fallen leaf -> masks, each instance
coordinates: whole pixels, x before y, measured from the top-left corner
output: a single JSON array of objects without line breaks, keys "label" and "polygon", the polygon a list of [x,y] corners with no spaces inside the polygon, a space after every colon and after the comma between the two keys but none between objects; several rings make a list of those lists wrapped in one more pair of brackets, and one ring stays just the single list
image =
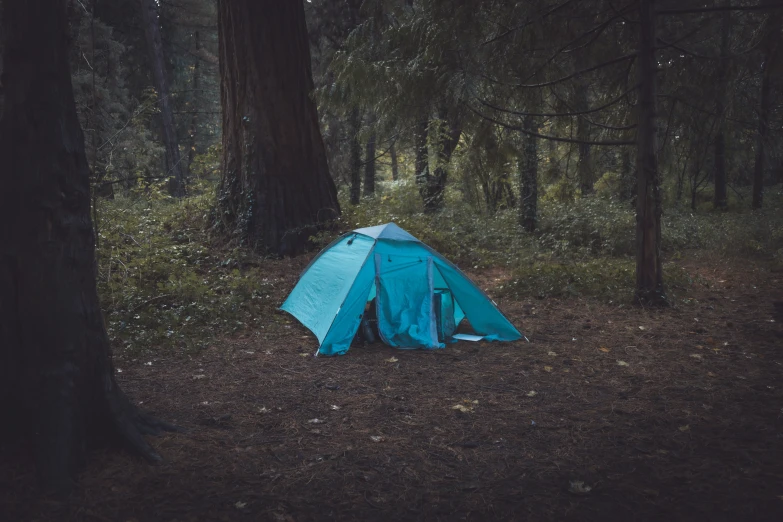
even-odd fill
[{"label": "fallen leaf", "polygon": [[548,354],[550,356],[557,356],[557,354],[553,351],[549,351]]},{"label": "fallen leaf", "polygon": [[337,411],[335,410],[340,410],[340,406],[336,405],[331,405],[330,408],[332,410]]},{"label": "fallen leaf", "polygon": [[370,436],[370,438],[373,442],[377,443],[382,442],[385,440],[384,437],[380,436]]},{"label": "fallen leaf", "polygon": [[629,366],[629,363],[628,363],[624,361],[618,360],[617,363],[617,365],[622,366]]},{"label": "fallen leaf", "polygon": [[605,353],[609,353],[611,350],[608,348],[603,346],[599,348],[600,351]]},{"label": "fallen leaf", "polygon": [[239,501],[235,503],[235,507],[238,509],[242,509],[246,507],[248,505],[244,502]]},{"label": "fallen leaf", "polygon": [[527,392],[526,395],[528,397],[534,397],[538,394],[536,393],[538,392],[530,390],[532,391]]},{"label": "fallen leaf", "polygon": [[716,374],[712,372],[708,372],[707,375],[710,377],[714,377],[718,376]]},{"label": "fallen leaf", "polygon": [[697,359],[702,359],[702,355],[698,354],[690,354],[690,357]]},{"label": "fallen leaf", "polygon": [[199,375],[193,375],[192,379],[194,380],[198,380],[206,378],[206,375],[202,374],[197,374]]},{"label": "fallen leaf", "polygon": [[316,418],[315,418],[308,420],[308,423],[313,424],[321,424],[325,422],[324,420]]},{"label": "fallen leaf", "polygon": [[262,407],[258,409],[258,412],[264,414],[269,412],[270,411],[269,409],[265,407]]},{"label": "fallen leaf", "polygon": [[385,362],[392,363],[398,362],[398,359],[396,357],[392,356],[391,358],[385,360]]},{"label": "fallen leaf", "polygon": [[469,413],[473,411],[473,408],[471,407],[466,406],[462,404],[457,404],[452,407],[453,410],[457,410],[463,413]]},{"label": "fallen leaf", "polygon": [[299,355],[303,357],[308,357],[309,355],[309,353],[300,353]]},{"label": "fallen leaf", "polygon": [[544,366],[544,370],[547,372],[550,372],[554,369],[550,366]]},{"label": "fallen leaf", "polygon": [[682,432],[686,432],[690,430],[690,426],[688,425],[684,425],[677,428]]},{"label": "fallen leaf", "polygon": [[647,329],[645,326],[639,326],[638,328],[643,331]]}]

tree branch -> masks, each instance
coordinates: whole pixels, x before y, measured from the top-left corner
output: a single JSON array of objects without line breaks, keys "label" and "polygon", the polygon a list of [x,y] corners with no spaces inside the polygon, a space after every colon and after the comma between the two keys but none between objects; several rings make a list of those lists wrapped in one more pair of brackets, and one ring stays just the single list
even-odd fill
[{"label": "tree branch", "polygon": [[508,129],[517,131],[523,134],[528,135],[542,139],[567,143],[584,144],[599,146],[614,146],[635,145],[637,141],[623,140],[589,141],[541,134],[527,130],[520,126],[507,124],[503,122],[490,117],[476,110],[466,102],[463,102],[468,109],[479,117]]},{"label": "tree branch", "polygon": [[580,70],[555,80],[538,84],[515,85],[518,88],[538,88],[545,87],[557,84],[592,71],[630,59],[634,59],[637,53],[634,52],[596,65],[585,69]]}]

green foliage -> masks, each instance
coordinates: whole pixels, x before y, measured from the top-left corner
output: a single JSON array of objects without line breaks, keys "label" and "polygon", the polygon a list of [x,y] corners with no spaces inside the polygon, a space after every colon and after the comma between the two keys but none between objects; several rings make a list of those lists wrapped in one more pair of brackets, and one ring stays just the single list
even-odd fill
[{"label": "green foliage", "polygon": [[86,150],[91,169],[94,164],[93,184],[112,183],[115,190],[132,186],[138,178],[149,178],[158,168],[162,159],[163,147],[153,140],[149,128],[151,119],[156,110],[157,97],[153,89],[144,90],[138,98],[134,98],[125,83],[126,69],[122,62],[128,50],[115,35],[113,29],[96,18],[95,22],[85,13],[73,27],[74,41],[72,64],[72,80],[76,105],[82,127],[85,131]]},{"label": "green foliage", "polygon": [[189,350],[203,348],[217,335],[233,333],[258,322],[278,306],[279,292],[274,292],[276,283],[257,267],[248,264],[248,254],[241,251],[220,251],[212,248],[204,231],[205,217],[214,199],[212,192],[201,196],[174,203],[133,198],[120,198],[104,203],[101,208],[100,247],[98,251],[98,285],[106,316],[109,336],[114,344],[133,351],[183,349]]},{"label": "green foliage", "polygon": [[[591,258],[581,261],[559,262],[546,261],[521,264],[513,273],[513,279],[497,289],[504,295],[520,298],[533,296],[538,298],[555,297],[595,297],[619,303],[629,303],[633,299],[635,283],[635,262],[628,258]],[[694,282],[693,277],[683,268],[673,263],[664,263],[664,279],[670,294],[678,294],[691,286]]]},{"label": "green foliage", "polygon": [[[631,300],[635,281],[635,211],[628,203],[595,195],[562,203],[550,198],[542,201],[538,234],[531,236],[520,231],[515,210],[501,210],[494,214],[476,211],[455,188],[448,189],[445,209],[435,215],[423,214],[415,183],[409,180],[379,184],[379,197],[362,201],[358,206],[345,205],[340,229],[346,230],[393,221],[464,268],[479,269],[494,266],[505,266],[513,269],[514,283],[505,283],[505,290],[516,295],[557,296],[575,295],[594,296],[618,300]],[[713,251],[722,255],[760,256],[783,261],[783,217],[773,195],[769,197],[771,209],[761,211],[693,213],[672,208],[665,209],[662,224],[664,258],[676,259],[697,249]],[[668,288],[676,293],[692,284],[689,275],[673,264],[665,264],[664,279]]]}]

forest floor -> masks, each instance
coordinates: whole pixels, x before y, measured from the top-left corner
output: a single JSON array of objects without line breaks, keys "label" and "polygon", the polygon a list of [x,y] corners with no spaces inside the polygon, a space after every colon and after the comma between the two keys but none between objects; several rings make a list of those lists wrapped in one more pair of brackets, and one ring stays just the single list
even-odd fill
[{"label": "forest floor", "polygon": [[[130,396],[154,413],[189,430],[152,439],[166,462],[153,467],[124,453],[110,450],[93,452],[71,503],[64,505],[37,501],[31,464],[21,456],[0,456],[0,520],[148,521],[471,520],[783,520],[783,316],[772,303],[783,299],[783,275],[762,263],[702,257],[680,261],[696,282],[672,309],[649,309],[608,304],[587,298],[498,300],[503,311],[529,336],[531,343],[457,343],[439,351],[400,351],[382,345],[356,346],[340,358],[314,358],[314,337],[283,313],[269,318],[262,328],[221,342],[193,357],[116,358],[119,382]],[[295,284],[299,262],[270,262],[269,274]],[[492,292],[506,277],[501,270],[469,274]]]}]

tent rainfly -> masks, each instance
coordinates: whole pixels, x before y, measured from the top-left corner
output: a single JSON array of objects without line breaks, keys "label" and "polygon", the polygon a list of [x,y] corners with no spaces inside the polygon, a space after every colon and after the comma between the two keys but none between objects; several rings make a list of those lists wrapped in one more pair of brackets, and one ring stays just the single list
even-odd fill
[{"label": "tent rainfly", "polygon": [[[455,266],[430,247],[393,223],[357,229],[342,236],[321,251],[305,270],[297,284],[281,307],[314,333],[320,344],[318,355],[341,355],[347,351],[360,325],[367,304],[374,300],[380,338],[387,344],[401,348],[438,349],[461,338],[506,341],[518,340],[523,336],[497,308],[488,296],[479,289]],[[464,336],[454,333],[463,319],[467,319],[477,336]]]}]

